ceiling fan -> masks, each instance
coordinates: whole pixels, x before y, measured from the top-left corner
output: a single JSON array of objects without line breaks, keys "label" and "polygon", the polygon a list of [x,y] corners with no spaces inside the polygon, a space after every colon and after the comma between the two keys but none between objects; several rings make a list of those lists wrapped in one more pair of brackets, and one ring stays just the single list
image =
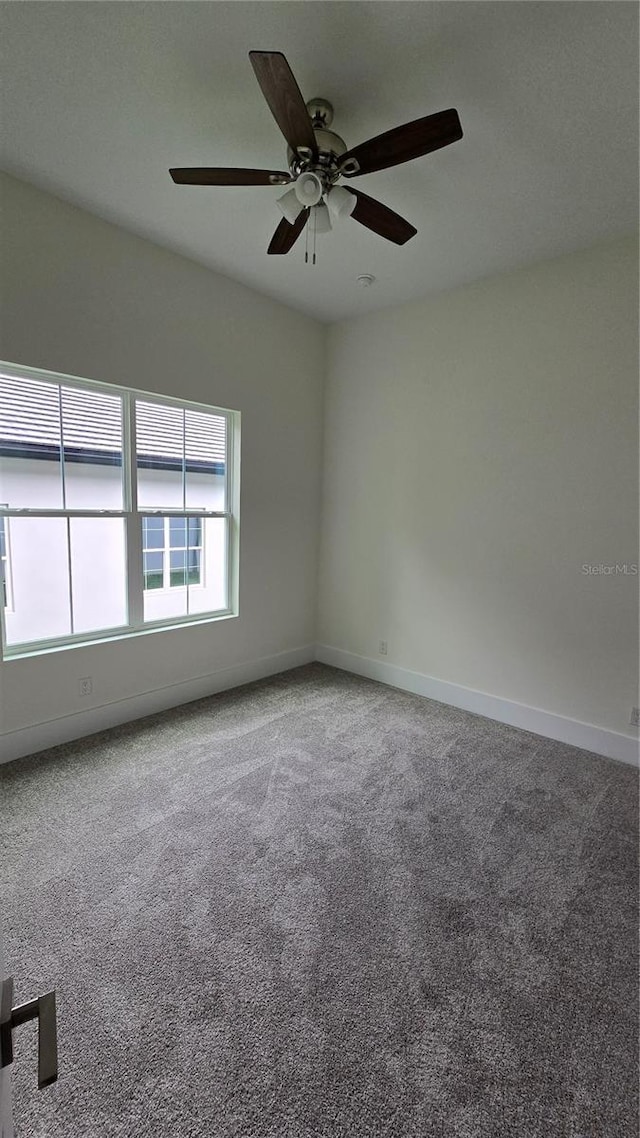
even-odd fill
[{"label": "ceiling fan", "polygon": [[360,191],[337,184],[341,178],[349,179],[394,166],[422,156],[459,140],[463,134],[457,111],[450,109],[426,116],[385,132],[351,149],[330,128],[333,118],[333,108],[327,100],[317,97],[305,103],[285,56],[279,52],[250,51],[249,57],[264,97],[288,145],[287,156],[289,171],[230,168],[171,168],[170,174],[176,184],[237,186],[258,185],[293,185],[277,202],[284,215],[272,238],[267,251],[270,255],[288,253],[312,216],[314,233],[331,230],[331,219],[348,216],[395,244],[402,245],[416,234],[416,228],[388,207]]}]

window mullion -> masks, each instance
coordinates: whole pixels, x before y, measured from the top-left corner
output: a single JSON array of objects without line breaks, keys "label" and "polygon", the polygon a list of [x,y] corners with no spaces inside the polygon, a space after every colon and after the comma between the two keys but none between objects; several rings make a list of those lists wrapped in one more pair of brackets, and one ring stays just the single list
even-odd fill
[{"label": "window mullion", "polygon": [[125,503],[128,509],[126,521],[126,562],[128,619],[129,626],[137,628],[143,626],[143,577],[142,524],[138,509],[136,451],[135,398],[127,393],[124,397],[124,424],[123,450],[125,483]]},{"label": "window mullion", "polygon": [[[64,435],[62,401],[62,386],[58,384],[58,406],[59,418],[60,440],[60,470],[62,497],[62,509],[65,510],[67,505],[66,496],[65,461]],[[71,571],[70,563],[69,565],[69,571]]]},{"label": "window mullion", "polygon": [[182,437],[182,503],[183,513],[186,509],[186,412],[183,408],[182,413],[182,424],[183,428]]},{"label": "window mullion", "polygon": [[66,522],[67,556],[68,562],[68,586],[69,606],[70,628],[71,635],[75,634],[74,617],[74,605],[73,588],[71,534],[70,530],[71,518],[67,515]]},{"label": "window mullion", "polygon": [[163,588],[167,589],[171,587],[170,574],[170,517],[164,517],[163,542]]}]

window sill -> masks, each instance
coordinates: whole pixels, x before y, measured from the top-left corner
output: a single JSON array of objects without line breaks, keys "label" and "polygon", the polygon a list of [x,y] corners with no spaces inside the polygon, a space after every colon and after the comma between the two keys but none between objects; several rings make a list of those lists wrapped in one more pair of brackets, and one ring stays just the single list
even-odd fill
[{"label": "window sill", "polygon": [[129,628],[110,631],[106,634],[98,633],[94,635],[79,636],[78,639],[71,640],[67,639],[63,642],[52,642],[32,643],[28,645],[16,646],[15,650],[5,646],[2,662],[7,663],[14,660],[46,655],[77,648],[83,648],[150,635],[165,631],[171,631],[224,621],[238,617],[238,612],[229,610],[212,614],[206,614],[201,617],[178,620],[151,622],[140,628]]}]

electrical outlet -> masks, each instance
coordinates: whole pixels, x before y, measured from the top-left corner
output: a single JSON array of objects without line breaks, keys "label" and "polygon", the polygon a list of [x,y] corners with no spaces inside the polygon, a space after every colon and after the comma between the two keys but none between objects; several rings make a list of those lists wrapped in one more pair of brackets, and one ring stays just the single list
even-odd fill
[{"label": "electrical outlet", "polygon": [[87,677],[79,679],[78,683],[79,695],[83,697],[92,694],[92,677]]},{"label": "electrical outlet", "polygon": [[631,726],[640,726],[640,708],[636,707],[633,707],[631,712],[630,721]]},{"label": "electrical outlet", "polygon": [[387,655],[387,640],[379,640],[379,654],[383,655]]}]

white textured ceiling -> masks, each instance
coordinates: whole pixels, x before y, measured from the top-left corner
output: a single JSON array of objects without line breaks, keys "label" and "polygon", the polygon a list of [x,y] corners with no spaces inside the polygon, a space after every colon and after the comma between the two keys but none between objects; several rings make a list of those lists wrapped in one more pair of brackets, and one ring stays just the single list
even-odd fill
[{"label": "white textured ceiling", "polygon": [[[390,305],[633,230],[637,224],[638,9],[634,3],[594,2],[288,2],[10,3],[1,6],[3,165],[6,170],[147,238],[327,322]],[[168,167],[207,165],[286,168],[286,146],[264,101],[247,57],[250,49],[284,51],[306,99],[321,94],[335,105],[334,129],[352,146],[396,125],[451,106],[458,109],[465,137],[450,147],[403,166],[352,181],[417,225],[418,234],[402,248],[392,245],[350,219],[318,240],[318,265],[304,265],[304,236],[286,257],[267,257],[265,248],[281,216],[274,202],[282,189],[255,187],[237,189],[175,186]],[[355,277],[368,272],[378,278],[369,290],[357,286]]]}]

